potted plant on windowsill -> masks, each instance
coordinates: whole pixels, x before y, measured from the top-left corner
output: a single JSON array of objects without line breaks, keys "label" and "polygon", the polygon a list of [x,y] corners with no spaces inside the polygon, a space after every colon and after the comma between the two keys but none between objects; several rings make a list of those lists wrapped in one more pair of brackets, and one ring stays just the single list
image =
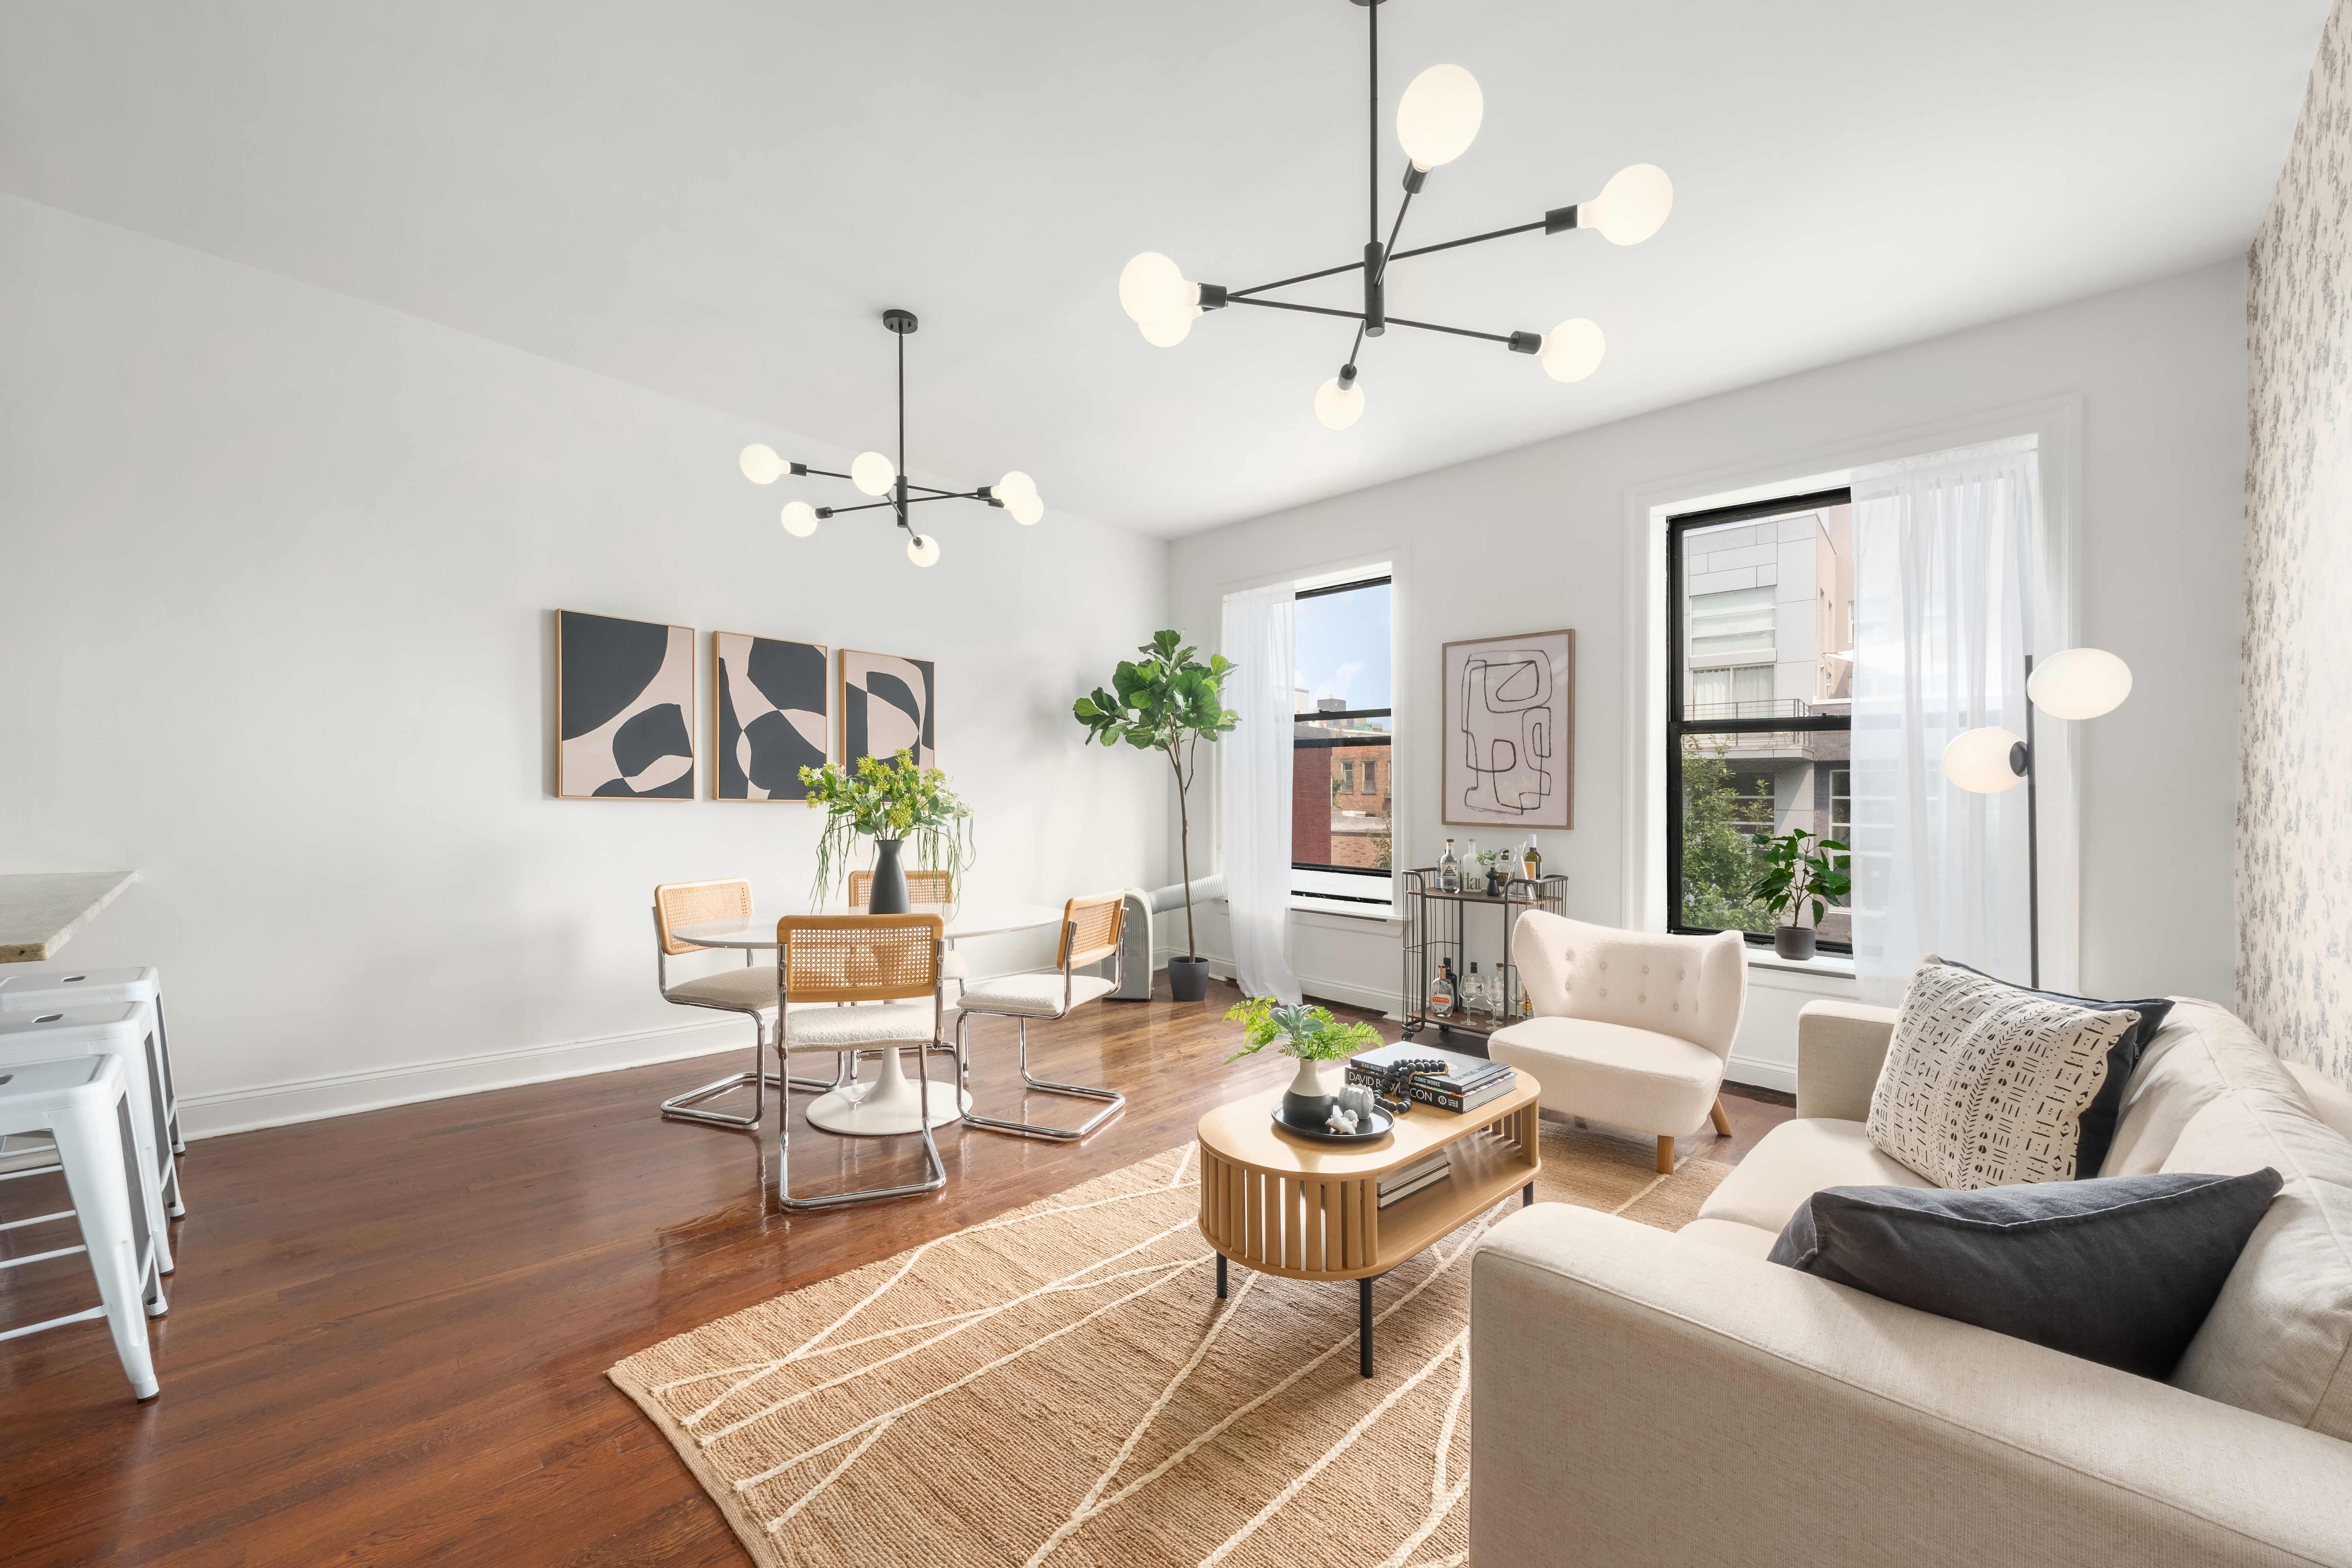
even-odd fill
[{"label": "potted plant on windowsill", "polygon": [[[1767,911],[1783,917],[1774,932],[1774,952],[1785,960],[1809,960],[1816,955],[1817,929],[1825,913],[1828,899],[1845,897],[1851,890],[1849,846],[1796,829],[1788,833],[1761,839],[1757,847],[1766,870],[1755,888]],[[1801,914],[1810,904],[1813,925],[1800,924]]]},{"label": "potted plant on windowsill", "polygon": [[1225,1060],[1229,1064],[1279,1040],[1278,1052],[1299,1059],[1299,1068],[1283,1100],[1284,1120],[1294,1126],[1320,1129],[1330,1115],[1337,1096],[1328,1087],[1327,1068],[1383,1043],[1377,1030],[1367,1023],[1340,1024],[1328,1009],[1312,1005],[1284,1005],[1268,996],[1241,1002],[1226,1013],[1225,1019],[1243,1024],[1247,1044]]},{"label": "potted plant on windowsill", "polygon": [[1223,706],[1222,686],[1235,666],[1220,654],[1202,664],[1176,630],[1162,630],[1137,651],[1146,656],[1141,661],[1120,661],[1114,673],[1111,691],[1099,688],[1075,701],[1073,714],[1106,747],[1123,740],[1137,750],[1161,752],[1170,760],[1180,807],[1180,850],[1185,895],[1187,955],[1171,958],[1169,968],[1171,995],[1177,1001],[1199,1001],[1205,995],[1208,962],[1198,954],[1189,863],[1189,789],[1196,773],[1198,744],[1204,739],[1213,743],[1237,725],[1238,713]]},{"label": "potted plant on windowsill", "polygon": [[829,814],[818,842],[813,903],[822,906],[853,857],[858,837],[872,838],[877,852],[866,910],[877,915],[912,912],[901,853],[906,839],[914,839],[920,868],[950,870],[958,887],[972,858],[969,810],[951,789],[942,770],[917,766],[908,750],[901,749],[889,760],[866,755],[850,766],[802,767],[799,777],[811,788],[806,803]]}]

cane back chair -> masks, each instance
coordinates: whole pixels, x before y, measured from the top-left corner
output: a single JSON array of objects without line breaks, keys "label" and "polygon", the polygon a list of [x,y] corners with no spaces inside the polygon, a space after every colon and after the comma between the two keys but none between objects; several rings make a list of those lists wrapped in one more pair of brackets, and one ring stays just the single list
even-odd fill
[{"label": "cane back chair", "polygon": [[[1125,895],[1116,892],[1068,900],[1063,919],[1055,972],[1003,976],[967,989],[961,999],[955,1040],[959,1082],[970,1077],[964,1025],[974,1014],[1011,1017],[1018,1021],[1020,1073],[1027,1089],[1106,1101],[1105,1108],[1077,1128],[1060,1128],[991,1117],[969,1110],[964,1116],[968,1125],[1061,1142],[1082,1140],[1124,1105],[1124,1095],[1113,1090],[1039,1079],[1031,1075],[1027,1059],[1026,1026],[1030,1020],[1055,1021],[1118,989],[1124,975],[1120,940],[1125,913]],[[1108,960],[1114,963],[1111,979],[1076,972]]]},{"label": "cane back chair", "polygon": [[[657,937],[657,983],[664,998],[673,1004],[732,1012],[751,1017],[757,1029],[751,1068],[661,1102],[663,1116],[734,1129],[758,1129],[764,1121],[764,1089],[782,1086],[780,1078],[765,1072],[766,1048],[775,1028],[777,997],[772,975],[750,949],[745,951],[745,967],[671,984],[667,974],[667,958],[709,950],[676,937],[675,928],[713,920],[749,917],[754,906],[748,880],[725,879],[656,886],[652,910]],[[753,1112],[747,1118],[702,1109],[701,1102],[747,1086],[754,1092]],[[840,1073],[833,1083],[808,1080],[799,1086],[820,1090],[836,1086]]]}]

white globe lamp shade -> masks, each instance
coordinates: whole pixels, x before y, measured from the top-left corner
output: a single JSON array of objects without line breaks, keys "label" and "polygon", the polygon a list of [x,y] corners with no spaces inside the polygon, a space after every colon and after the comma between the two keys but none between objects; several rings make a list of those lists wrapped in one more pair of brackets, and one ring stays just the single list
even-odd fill
[{"label": "white globe lamp shade", "polygon": [[1121,307],[1131,319],[1142,325],[1199,303],[1199,286],[1184,279],[1173,260],[1158,252],[1144,252],[1131,258],[1121,272],[1118,288]]},{"label": "white globe lamp shade", "polygon": [[1570,384],[1587,377],[1599,366],[1605,353],[1605,336],[1597,324],[1587,319],[1563,321],[1544,335],[1538,358],[1544,371],[1554,380]]},{"label": "white globe lamp shade", "polygon": [[868,451],[859,455],[852,463],[851,477],[854,484],[860,491],[870,496],[882,496],[890,490],[897,477],[896,469],[888,458],[877,452]]},{"label": "white globe lamp shade", "polygon": [[1610,242],[1625,247],[1640,243],[1655,234],[1670,214],[1673,201],[1673,184],[1664,170],[1653,164],[1636,164],[1621,171],[1609,181],[1599,196],[1578,205],[1578,226],[1596,228]]},{"label": "white globe lamp shade", "polygon": [[2028,681],[2028,698],[2041,710],[2059,719],[2073,721],[2096,718],[2116,710],[2128,696],[2133,684],[2130,668],[2116,655],[2095,648],[2079,647],[2063,651],[2040,663]]},{"label": "white globe lamp shade", "polygon": [[992,488],[992,495],[1008,502],[1024,496],[1034,497],[1038,492],[1033,478],[1022,470],[1014,470],[1007,473]]},{"label": "white globe lamp shade", "polygon": [[772,448],[763,444],[753,443],[743,448],[739,460],[744,476],[752,482],[764,485],[772,482],[785,471],[787,465]]},{"label": "white globe lamp shade", "polygon": [[940,557],[940,546],[934,538],[916,534],[908,542],[907,552],[908,559],[918,567],[928,567],[936,563]]},{"label": "white globe lamp shade", "polygon": [[1963,790],[1986,795],[2000,793],[2022,782],[2022,775],[2011,766],[2012,749],[2022,742],[2017,735],[2000,728],[1978,728],[1962,733],[1947,745],[1940,763],[1947,779]]},{"label": "white globe lamp shade", "polygon": [[1400,101],[1396,118],[1399,141],[1417,169],[1426,171],[1453,161],[1468,149],[1481,126],[1484,97],[1473,75],[1459,65],[1441,64],[1423,70],[1409,84]]},{"label": "white globe lamp shade", "polygon": [[782,525],[788,533],[795,537],[804,538],[813,534],[818,527],[819,520],[814,508],[802,500],[785,504],[782,510]]},{"label": "white globe lamp shade", "polygon": [[1147,342],[1157,347],[1171,348],[1181,342],[1188,334],[1193,320],[1203,312],[1198,305],[1182,306],[1164,314],[1139,321],[1139,329]]},{"label": "white globe lamp shade", "polygon": [[1314,395],[1314,413],[1319,423],[1334,431],[1347,429],[1360,418],[1366,405],[1365,394],[1360,384],[1342,389],[1336,376],[1324,382]]},{"label": "white globe lamp shade", "polygon": [[1011,499],[1006,502],[1006,509],[1016,521],[1024,526],[1033,526],[1043,518],[1045,510],[1042,500],[1034,489],[1027,494]]}]

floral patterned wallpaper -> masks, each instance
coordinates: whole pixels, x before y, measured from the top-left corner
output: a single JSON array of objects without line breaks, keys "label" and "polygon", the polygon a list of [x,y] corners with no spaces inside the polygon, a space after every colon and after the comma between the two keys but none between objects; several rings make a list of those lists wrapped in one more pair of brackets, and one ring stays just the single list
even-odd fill
[{"label": "floral patterned wallpaper", "polygon": [[2338,1081],[2352,1085],[2352,0],[2338,0],[2322,37],[2301,117],[2273,200],[2250,252],[2246,626],[2243,650],[2237,846],[2238,1010],[2281,1057],[2316,1064]]}]

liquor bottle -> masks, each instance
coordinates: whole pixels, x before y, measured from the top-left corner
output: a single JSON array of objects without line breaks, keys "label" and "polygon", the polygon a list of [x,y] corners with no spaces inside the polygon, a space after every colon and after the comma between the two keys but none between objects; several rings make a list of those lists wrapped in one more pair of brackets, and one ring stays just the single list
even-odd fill
[{"label": "liquor bottle", "polygon": [[1437,867],[1438,889],[1443,892],[1458,892],[1462,890],[1460,864],[1454,851],[1454,840],[1449,837],[1446,841],[1445,851],[1440,858]]},{"label": "liquor bottle", "polygon": [[1461,863],[1463,879],[1461,890],[1466,892],[1482,890],[1484,877],[1476,839],[1472,837],[1466,840],[1466,848]]},{"label": "liquor bottle", "polygon": [[1537,846],[1535,834],[1530,833],[1524,854],[1527,878],[1532,881],[1540,881],[1542,874],[1542,857]]},{"label": "liquor bottle", "polygon": [[1471,961],[1469,973],[1462,986],[1462,1004],[1465,1014],[1477,1015],[1490,1011],[1487,981],[1480,974],[1478,962]]},{"label": "liquor bottle", "polygon": [[1431,1016],[1444,1017],[1452,1016],[1456,1004],[1455,991],[1447,959],[1441,957],[1439,974],[1429,999],[1428,1012]]}]

